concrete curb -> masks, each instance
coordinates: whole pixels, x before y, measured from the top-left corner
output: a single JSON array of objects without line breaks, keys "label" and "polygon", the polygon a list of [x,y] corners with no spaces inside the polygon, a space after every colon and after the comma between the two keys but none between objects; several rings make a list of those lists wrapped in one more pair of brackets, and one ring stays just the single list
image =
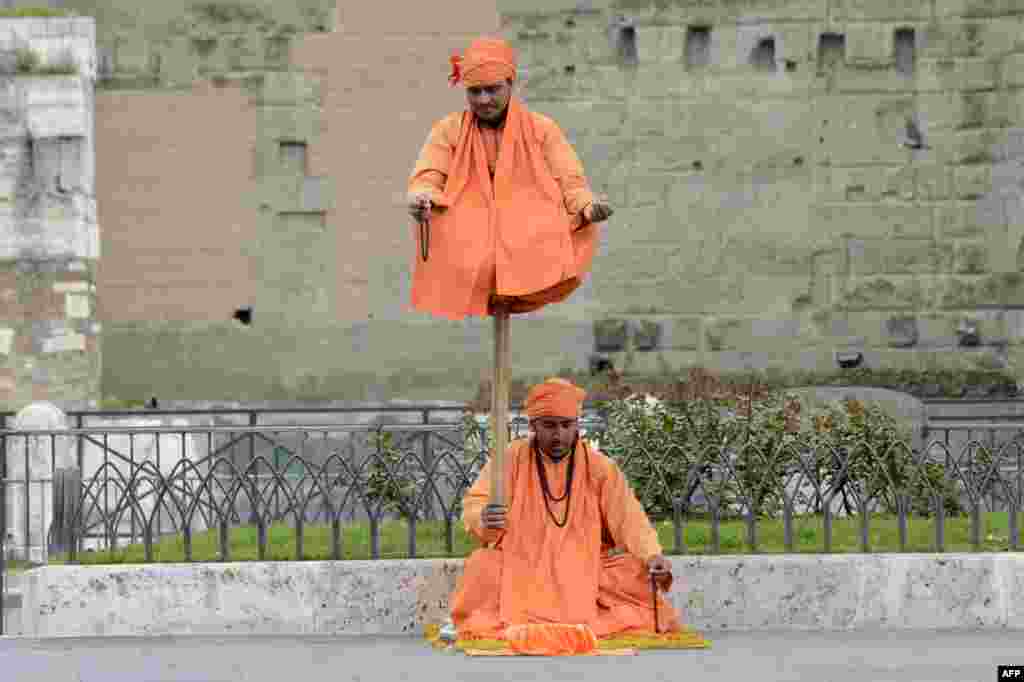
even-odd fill
[{"label": "concrete curb", "polygon": [[[449,596],[462,572],[462,559],[434,560],[277,562],[95,566],[47,566],[23,574],[21,619],[26,637],[193,634],[421,634],[424,623],[442,622],[448,615]],[[1024,553],[978,554],[760,555],[725,557],[672,557],[676,579],[670,598],[689,625],[706,633],[721,630],[1011,629],[1024,631]]]}]

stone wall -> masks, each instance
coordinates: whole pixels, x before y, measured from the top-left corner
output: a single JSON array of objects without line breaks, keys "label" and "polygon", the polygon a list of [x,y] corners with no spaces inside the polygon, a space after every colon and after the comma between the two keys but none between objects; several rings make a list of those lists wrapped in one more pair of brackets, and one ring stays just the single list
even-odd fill
[{"label": "stone wall", "polygon": [[[96,285],[99,248],[95,185],[93,102],[95,71],[95,24],[91,18],[66,19],[0,19],[0,271],[0,405],[16,407],[33,400],[82,400],[97,397],[100,390],[100,327],[96,311]],[[24,67],[34,53],[38,62],[36,70],[18,69],[19,59]]]},{"label": "stone wall", "polygon": [[231,400],[305,399],[470,399],[492,363],[489,319],[450,323],[407,310],[413,244],[410,223],[400,204],[407,175],[433,120],[463,105],[462,93],[446,87],[447,55],[481,33],[499,30],[521,51],[522,94],[531,108],[557,118],[578,151],[596,188],[609,194],[618,212],[603,228],[592,278],[565,304],[515,319],[512,366],[518,376],[586,369],[598,354],[625,371],[662,373],[687,366],[834,370],[841,353],[868,367],[1001,367],[1019,373],[1024,359],[1024,80],[1024,3],[965,0],[640,0],[452,2],[425,10],[394,0],[353,8],[327,0],[193,3],[66,0],[63,5],[96,17],[100,80],[97,96],[98,192],[105,266],[98,279],[105,351],[102,392],[105,397]]}]

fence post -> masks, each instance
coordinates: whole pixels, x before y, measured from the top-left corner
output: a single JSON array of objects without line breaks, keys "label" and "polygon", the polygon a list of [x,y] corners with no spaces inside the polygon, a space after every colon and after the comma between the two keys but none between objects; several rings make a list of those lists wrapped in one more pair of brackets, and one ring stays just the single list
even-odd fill
[{"label": "fence post", "polygon": [[[6,620],[4,598],[5,588],[6,555],[7,551],[6,540],[7,533],[6,518],[6,447],[7,437],[0,434],[0,636],[4,635],[4,624]],[[2,427],[6,428],[6,418],[4,418]]]},{"label": "fence post", "polygon": [[53,498],[53,519],[50,533],[51,537],[49,548],[49,553],[72,553],[79,534],[76,527],[79,521],[78,515],[82,480],[81,470],[75,467],[58,468],[54,473]]},{"label": "fence post", "polygon": [[[56,468],[72,466],[74,458],[67,435],[54,433],[67,431],[68,420],[64,412],[50,402],[35,402],[18,411],[13,428],[21,433],[10,439],[6,454],[8,478],[19,482],[14,495],[8,495],[10,529],[15,535],[15,543],[21,541],[22,547],[15,546],[13,553],[35,563],[46,563],[48,526],[52,519],[52,477]],[[32,435],[32,432],[48,432],[53,435]]]}]

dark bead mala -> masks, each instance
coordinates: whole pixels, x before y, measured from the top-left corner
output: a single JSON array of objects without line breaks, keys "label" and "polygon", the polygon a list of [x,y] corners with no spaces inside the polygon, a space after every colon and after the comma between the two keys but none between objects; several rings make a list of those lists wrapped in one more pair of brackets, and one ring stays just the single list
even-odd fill
[{"label": "dark bead mala", "polygon": [[[575,459],[575,453],[576,445],[579,439],[577,434],[572,446],[566,476],[565,488],[562,496],[555,497],[551,494],[541,454],[534,440],[531,445],[536,461],[540,483],[542,490],[546,509],[550,517],[557,527],[562,528],[566,525],[569,517],[571,501],[572,484],[574,479]],[[566,506],[562,521],[558,521],[551,509],[550,502],[559,502],[565,499]]]}]

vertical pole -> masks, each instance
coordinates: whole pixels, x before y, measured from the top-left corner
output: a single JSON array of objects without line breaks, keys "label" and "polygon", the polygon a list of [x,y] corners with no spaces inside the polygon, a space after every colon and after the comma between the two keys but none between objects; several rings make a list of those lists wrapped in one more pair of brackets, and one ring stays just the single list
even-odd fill
[{"label": "vertical pole", "polygon": [[498,307],[494,315],[495,342],[494,379],[492,383],[492,420],[495,436],[494,452],[492,456],[490,504],[505,504],[504,458],[508,437],[509,364],[510,321],[508,311]]}]

